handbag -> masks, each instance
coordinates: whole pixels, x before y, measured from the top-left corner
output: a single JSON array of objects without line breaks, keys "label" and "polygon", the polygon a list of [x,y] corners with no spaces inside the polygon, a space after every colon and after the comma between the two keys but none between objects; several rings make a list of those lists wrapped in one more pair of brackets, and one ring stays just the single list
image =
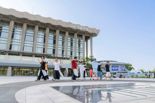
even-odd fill
[{"label": "handbag", "polygon": [[43,75],[46,76],[47,76],[47,72],[44,70],[42,70]]}]

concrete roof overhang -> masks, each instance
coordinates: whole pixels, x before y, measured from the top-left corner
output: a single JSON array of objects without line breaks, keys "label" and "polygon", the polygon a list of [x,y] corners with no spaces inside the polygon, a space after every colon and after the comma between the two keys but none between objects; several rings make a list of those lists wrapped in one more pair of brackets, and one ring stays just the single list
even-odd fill
[{"label": "concrete roof overhang", "polygon": [[10,16],[16,17],[22,19],[24,19],[32,21],[37,21],[41,23],[49,24],[56,27],[61,27],[65,29],[65,28],[67,29],[71,29],[78,32],[83,32],[91,34],[93,36],[97,36],[99,32],[99,29],[93,28],[87,26],[83,26],[79,24],[75,24],[70,22],[65,22],[61,20],[57,20],[49,17],[45,17],[38,15],[34,15],[27,12],[20,12],[13,9],[8,9],[0,7],[0,14]]}]

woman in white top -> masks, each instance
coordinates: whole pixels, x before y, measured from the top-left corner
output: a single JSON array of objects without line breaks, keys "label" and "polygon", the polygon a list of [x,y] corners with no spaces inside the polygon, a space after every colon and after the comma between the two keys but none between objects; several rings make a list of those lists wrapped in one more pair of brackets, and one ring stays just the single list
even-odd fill
[{"label": "woman in white top", "polygon": [[80,71],[80,77],[81,79],[84,78],[84,74],[85,68],[86,70],[84,63],[83,65],[81,61],[78,66]]},{"label": "woman in white top", "polygon": [[53,62],[54,66],[54,74],[53,75],[54,79],[58,79],[59,81],[60,77],[60,64],[57,59],[56,59],[54,63]]}]

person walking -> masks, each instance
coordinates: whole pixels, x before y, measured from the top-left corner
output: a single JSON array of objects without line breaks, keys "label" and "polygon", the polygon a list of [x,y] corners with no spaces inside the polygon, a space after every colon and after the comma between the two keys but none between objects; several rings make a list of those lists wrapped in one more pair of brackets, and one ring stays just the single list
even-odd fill
[{"label": "person walking", "polygon": [[60,62],[59,64],[58,60],[57,58],[53,64],[54,64],[54,74],[53,75],[54,79],[59,80],[60,78]]},{"label": "person walking", "polygon": [[90,67],[89,72],[90,80],[94,79],[93,78],[93,69],[94,68]]},{"label": "person walking", "polygon": [[73,57],[75,58],[71,61],[72,72],[73,70],[72,76],[72,80],[76,80],[76,79],[78,76],[78,62],[77,57]]},{"label": "person walking", "polygon": [[83,63],[81,62],[83,61],[80,61],[78,66],[80,73],[80,78],[83,79],[85,75],[84,72],[85,74],[85,67]]},{"label": "person walking", "polygon": [[98,79],[97,70],[97,69],[100,64],[100,63],[97,62],[95,58],[91,64],[92,64],[92,65],[94,77],[96,77],[96,79]]},{"label": "person walking", "polygon": [[106,78],[107,80],[111,78],[110,67],[109,61],[108,60],[105,66],[106,72]]},{"label": "person walking", "polygon": [[45,66],[46,62],[45,61],[45,57],[43,55],[41,58],[41,61],[39,60],[41,66],[38,72],[38,75],[37,80],[40,80],[42,77],[45,81],[47,79],[46,76],[47,76],[47,72],[45,70]]},{"label": "person walking", "polygon": [[46,77],[46,79],[49,79],[48,72],[48,62],[46,62],[45,65],[45,70],[47,74]]},{"label": "person walking", "polygon": [[102,77],[103,73],[101,67],[101,65],[98,65],[97,71],[98,79],[101,80],[102,80]]},{"label": "person walking", "polygon": [[83,74],[84,80],[87,75],[86,68],[87,70],[85,63],[84,65],[84,69]]}]

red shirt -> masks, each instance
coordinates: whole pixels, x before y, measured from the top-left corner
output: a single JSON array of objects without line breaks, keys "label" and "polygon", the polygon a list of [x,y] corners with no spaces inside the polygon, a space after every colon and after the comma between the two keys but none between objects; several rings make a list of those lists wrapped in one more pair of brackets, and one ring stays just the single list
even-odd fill
[{"label": "red shirt", "polygon": [[93,74],[93,69],[90,69],[89,71],[91,78]]},{"label": "red shirt", "polygon": [[78,61],[74,59],[71,61],[72,70],[73,69],[77,69],[77,63]]}]

